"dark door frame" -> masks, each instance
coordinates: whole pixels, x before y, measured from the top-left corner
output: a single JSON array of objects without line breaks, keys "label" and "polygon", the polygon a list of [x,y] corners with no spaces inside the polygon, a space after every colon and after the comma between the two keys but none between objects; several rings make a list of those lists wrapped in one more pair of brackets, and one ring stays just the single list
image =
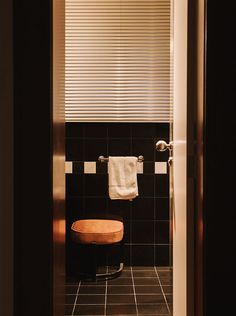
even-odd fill
[{"label": "dark door frame", "polygon": [[[17,287],[15,294],[23,297],[14,298],[19,301],[14,307],[14,316],[31,316],[33,310],[35,316],[52,316],[52,302],[50,298],[52,290],[51,247],[52,247],[51,230],[52,219],[45,215],[42,207],[51,208],[48,196],[48,183],[50,183],[50,161],[51,149],[48,145],[50,131],[50,84],[44,79],[50,76],[50,42],[49,38],[50,12],[50,3],[45,0],[34,2],[27,0],[14,2],[14,13],[11,0],[2,0],[0,9],[1,33],[1,69],[0,116],[1,194],[0,202],[1,222],[1,235],[5,237],[0,241],[1,275],[6,279],[0,284],[1,300],[0,312],[5,316],[12,316],[13,286],[12,282],[13,256],[12,242],[13,230],[13,159],[17,159],[14,188],[18,198],[14,211],[18,218],[14,225],[20,226],[15,232],[19,240],[16,240],[15,249],[17,268],[15,272],[15,280]],[[236,166],[232,153],[236,152],[235,125],[235,103],[236,69],[235,60],[236,52],[234,43],[236,35],[235,1],[225,3],[214,1],[208,1],[207,5],[205,101],[203,131],[203,155],[203,216],[199,223],[199,234],[203,228],[202,246],[203,250],[203,282],[202,286],[203,316],[213,315],[217,306],[218,315],[230,314],[234,308],[234,291],[228,291],[235,278],[235,187]],[[44,232],[42,238],[34,239],[33,230],[29,225],[36,216],[40,225],[40,230]],[[37,120],[30,122],[32,118],[32,109],[38,109]],[[13,119],[13,105],[18,108],[18,116]],[[29,288],[33,280],[37,285],[32,292]],[[13,139],[13,130],[16,126],[15,132],[21,133]],[[12,152],[13,140],[16,151]],[[14,42],[12,30],[14,24]],[[37,178],[32,175],[37,171]],[[6,257],[6,249],[10,251]],[[38,305],[38,297],[42,299]],[[34,71],[30,68],[35,65]],[[6,283],[9,287],[6,292]],[[13,52],[15,60],[13,65]],[[24,83],[28,84],[27,90]]]}]

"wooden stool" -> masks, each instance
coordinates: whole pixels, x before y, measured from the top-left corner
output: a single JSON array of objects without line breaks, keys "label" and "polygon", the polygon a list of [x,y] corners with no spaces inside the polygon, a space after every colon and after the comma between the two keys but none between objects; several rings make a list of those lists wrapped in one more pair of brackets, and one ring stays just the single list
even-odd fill
[{"label": "wooden stool", "polygon": [[82,219],[74,222],[71,227],[71,236],[74,242],[81,244],[86,244],[92,246],[93,254],[94,267],[92,275],[93,280],[100,278],[110,279],[119,276],[122,271],[124,266],[123,262],[123,258],[120,260],[119,267],[116,271],[108,273],[97,273],[97,261],[96,259],[97,245],[103,245],[120,244],[123,249],[124,226],[122,221],[118,220],[106,219]]}]

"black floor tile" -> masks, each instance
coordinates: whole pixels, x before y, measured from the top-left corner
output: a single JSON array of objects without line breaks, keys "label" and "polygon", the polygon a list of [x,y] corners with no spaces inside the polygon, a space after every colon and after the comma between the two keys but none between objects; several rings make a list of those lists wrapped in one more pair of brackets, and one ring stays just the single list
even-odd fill
[{"label": "black floor tile", "polygon": [[65,295],[65,303],[66,305],[70,304],[74,304],[76,297],[76,295]]},{"label": "black floor tile", "polygon": [[82,281],[81,284],[81,286],[103,286],[101,285],[105,286],[106,285],[106,281],[99,281],[95,282],[91,281]]},{"label": "black floor tile", "polygon": [[146,265],[151,263],[154,264],[154,245],[132,245],[132,264],[139,264]]},{"label": "black floor tile", "polygon": [[131,271],[131,267],[129,266],[125,266],[123,271]]},{"label": "black floor tile", "polygon": [[108,294],[133,294],[133,286],[117,286],[113,285],[115,286],[108,286],[107,291],[108,289]]},{"label": "black floor tile", "polygon": [[79,315],[104,315],[104,305],[77,305],[75,308],[74,316]]},{"label": "black floor tile", "polygon": [[[121,276],[113,280],[92,282],[91,281],[81,282],[79,289],[79,295],[76,296],[79,284],[73,283],[72,279],[67,279],[65,302],[65,316],[71,316],[74,308],[74,316],[80,316],[93,315],[97,316],[104,315],[106,309],[106,315],[127,316],[136,316],[138,311],[138,315],[156,316],[167,315],[171,316],[173,307],[172,278],[172,269],[165,267],[136,266],[134,267],[125,267]],[[101,272],[106,272],[108,267],[100,267]],[[109,266],[108,270],[113,271],[116,267]],[[135,290],[137,306],[135,304],[134,288]],[[107,291],[107,297],[104,296]],[[77,305],[74,306],[75,300]],[[133,280],[135,286],[133,288]]]},{"label": "black floor tile", "polygon": [[74,305],[72,304],[68,305],[65,305],[65,315],[71,315],[73,310]]},{"label": "black floor tile", "polygon": [[137,304],[161,304],[159,303],[165,304],[165,299],[163,295],[161,294],[149,295],[151,294],[147,294],[145,295],[138,295],[136,296],[137,302]]},{"label": "black floor tile", "polygon": [[160,315],[165,315],[165,314],[169,315],[169,312],[166,305],[166,304],[147,305],[145,305],[141,304],[139,305],[138,306],[138,311],[139,315],[152,314],[157,315],[162,314]]},{"label": "black floor tile", "polygon": [[65,288],[65,293],[68,294],[74,294],[75,295],[76,294],[78,289],[78,284],[77,286],[75,285],[70,286],[70,284],[68,287],[68,284]]},{"label": "black floor tile", "polygon": [[168,272],[166,271],[171,272],[173,271],[173,268],[172,267],[164,266],[156,266],[155,269],[159,272]]},{"label": "black floor tile", "polygon": [[132,269],[133,272],[137,271],[141,271],[139,270],[144,271],[155,271],[155,268],[152,266],[133,266]]},{"label": "black floor tile", "polygon": [[125,294],[127,295],[107,295],[107,302],[108,306],[110,304],[135,304],[134,295],[130,294]]},{"label": "black floor tile", "polygon": [[124,277],[122,278],[118,278],[111,280],[108,281],[108,285],[130,285],[134,284],[132,282],[132,278]]},{"label": "black floor tile", "polygon": [[120,305],[107,305],[106,315],[125,315],[136,314],[136,307],[135,305],[127,304],[124,304]]},{"label": "black floor tile", "polygon": [[90,304],[99,304],[104,305],[105,303],[105,295],[102,295],[99,294],[95,295],[79,295],[77,301],[77,305],[85,304],[89,305]]},{"label": "black floor tile", "polygon": [[173,295],[171,294],[166,294],[165,296],[168,304],[172,304],[173,302]]},{"label": "black floor tile", "polygon": [[173,281],[172,272],[166,271],[159,271],[158,274],[160,281],[162,285],[172,285]]},{"label": "black floor tile", "polygon": [[165,276],[171,277],[173,274],[172,270],[166,269],[166,271],[163,267],[162,271],[159,267],[159,269],[156,269],[158,273],[159,277],[167,277]]},{"label": "black floor tile", "polygon": [[141,277],[139,278],[135,278],[134,280],[134,284],[137,285],[159,285],[159,282],[157,278],[156,277],[152,278],[154,277]]},{"label": "black floor tile", "polygon": [[105,294],[105,286],[81,286],[79,290],[79,294]]},{"label": "black floor tile", "polygon": [[147,286],[135,286],[136,295],[137,294],[162,294],[162,292],[161,287],[157,285],[155,286],[151,286],[145,285]]},{"label": "black floor tile", "polygon": [[67,286],[72,285],[78,285],[78,283],[79,283],[77,278],[71,276],[67,276],[69,277],[66,277],[66,286],[69,285]]},{"label": "black floor tile", "polygon": [[155,271],[149,270],[151,271],[133,271],[133,274],[134,278],[141,277],[149,277],[156,278],[157,276]]},{"label": "black floor tile", "polygon": [[122,271],[121,276],[120,274],[120,278],[127,278],[127,277],[131,278],[131,270],[125,270],[127,271]]},{"label": "black floor tile", "polygon": [[162,288],[165,294],[172,294],[173,292],[173,287],[168,285],[166,286],[167,285],[163,285]]},{"label": "black floor tile", "polygon": [[172,277],[168,276],[170,277],[166,276],[168,277],[160,277],[160,281],[161,285],[172,285],[173,282]]}]

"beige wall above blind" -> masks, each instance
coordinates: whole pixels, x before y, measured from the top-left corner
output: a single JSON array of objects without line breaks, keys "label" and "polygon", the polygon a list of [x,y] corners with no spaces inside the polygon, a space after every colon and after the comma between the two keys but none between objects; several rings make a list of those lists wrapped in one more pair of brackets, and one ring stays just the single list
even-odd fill
[{"label": "beige wall above blind", "polygon": [[100,122],[170,122],[172,98],[171,50],[171,0],[66,0],[65,38],[66,46],[66,58],[65,62],[66,70],[65,94],[66,102],[66,121],[89,122],[95,121]]}]

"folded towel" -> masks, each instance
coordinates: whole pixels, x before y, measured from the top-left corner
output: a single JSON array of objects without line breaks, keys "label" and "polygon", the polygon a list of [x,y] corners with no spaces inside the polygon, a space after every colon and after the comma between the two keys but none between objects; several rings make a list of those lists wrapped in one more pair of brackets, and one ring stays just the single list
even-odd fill
[{"label": "folded towel", "polygon": [[109,192],[109,197],[112,199],[116,199],[131,200],[138,196],[137,173],[137,157],[116,157],[110,156],[108,164]]}]

